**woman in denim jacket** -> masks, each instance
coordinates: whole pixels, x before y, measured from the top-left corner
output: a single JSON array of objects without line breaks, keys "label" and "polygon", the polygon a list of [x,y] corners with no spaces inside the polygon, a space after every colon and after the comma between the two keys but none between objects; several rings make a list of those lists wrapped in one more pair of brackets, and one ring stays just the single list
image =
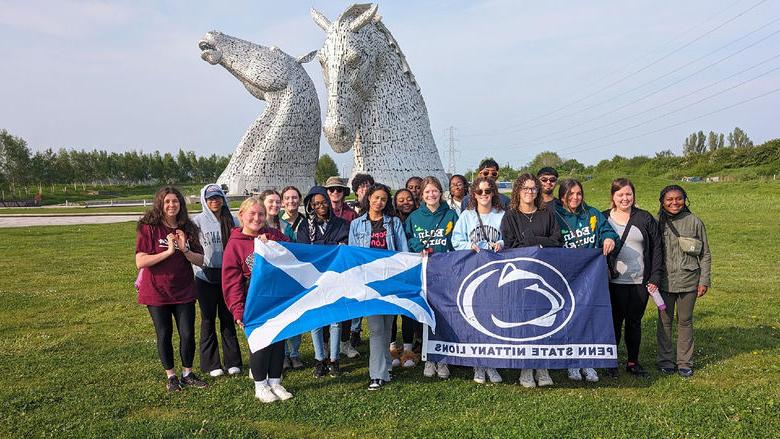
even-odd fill
[{"label": "woman in denim jacket", "polygon": [[[374,184],[368,190],[360,210],[365,213],[351,222],[349,234],[349,245],[370,248],[376,248],[397,251],[408,251],[407,241],[403,227],[399,219],[393,215],[393,208],[391,200],[391,191],[387,186],[380,184]],[[369,371],[370,377],[369,390],[377,390],[391,380],[390,373],[392,360],[388,347],[391,337],[393,315],[374,315],[367,318],[371,334],[369,341],[370,350],[369,359]]]}]

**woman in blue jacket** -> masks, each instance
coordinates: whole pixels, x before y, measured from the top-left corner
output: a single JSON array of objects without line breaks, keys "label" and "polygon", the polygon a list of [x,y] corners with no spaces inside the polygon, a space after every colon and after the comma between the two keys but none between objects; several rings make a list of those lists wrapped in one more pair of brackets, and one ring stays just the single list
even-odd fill
[{"label": "woman in blue jacket", "polygon": [[[384,249],[396,251],[408,251],[405,232],[400,220],[394,216],[390,188],[381,184],[373,184],[368,190],[361,207],[361,211],[365,213],[351,222],[349,233],[349,245],[361,247]],[[378,390],[391,379],[390,374],[392,360],[388,347],[392,336],[391,331],[394,315],[375,315],[366,317],[370,330],[369,349],[369,369],[370,379],[368,390]]]},{"label": "woman in blue jacket", "polygon": [[[563,248],[602,248],[605,256],[609,254],[619,246],[619,237],[602,213],[596,209],[587,205],[584,200],[584,193],[581,183],[575,179],[568,179],[561,183],[559,189],[559,197],[560,203],[555,203],[556,218],[559,224],[564,241]],[[599,378],[594,368],[583,368],[586,381],[597,382]],[[583,377],[579,368],[568,368],[569,379],[576,381],[581,381]]]}]

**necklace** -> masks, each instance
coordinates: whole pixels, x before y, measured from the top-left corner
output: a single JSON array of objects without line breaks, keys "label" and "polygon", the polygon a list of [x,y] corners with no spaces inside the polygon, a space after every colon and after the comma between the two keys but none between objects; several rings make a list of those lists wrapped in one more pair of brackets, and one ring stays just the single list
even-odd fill
[{"label": "necklace", "polygon": [[531,212],[530,216],[527,214],[521,211],[520,212],[528,221],[530,224],[533,220],[533,218],[537,210],[533,210],[535,211]]}]

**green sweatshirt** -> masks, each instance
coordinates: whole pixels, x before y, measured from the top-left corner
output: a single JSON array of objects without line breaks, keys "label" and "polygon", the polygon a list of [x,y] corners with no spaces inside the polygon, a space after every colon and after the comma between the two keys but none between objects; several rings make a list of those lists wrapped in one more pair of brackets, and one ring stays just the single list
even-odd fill
[{"label": "green sweatshirt", "polygon": [[568,248],[601,248],[605,239],[613,239],[616,245],[614,251],[620,251],[620,238],[614,230],[601,212],[583,202],[577,211],[573,213],[564,208],[561,203],[555,203],[555,211],[564,241],[563,247]]},{"label": "green sweatshirt", "polygon": [[424,205],[411,213],[405,222],[405,231],[408,241],[410,251],[415,252],[419,252],[427,248],[431,248],[434,253],[451,251],[454,249],[451,240],[453,228],[458,218],[458,214],[445,203],[441,203],[435,212],[431,212],[428,207]]}]

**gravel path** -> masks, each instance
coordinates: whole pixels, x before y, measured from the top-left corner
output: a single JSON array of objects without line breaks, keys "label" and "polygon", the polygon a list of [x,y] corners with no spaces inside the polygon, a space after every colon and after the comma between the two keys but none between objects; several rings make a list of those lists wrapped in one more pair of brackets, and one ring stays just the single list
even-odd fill
[{"label": "gravel path", "polygon": [[137,221],[140,216],[139,214],[126,214],[124,215],[87,215],[69,216],[65,215],[39,216],[0,216],[0,228],[37,226],[66,225],[95,224],[105,224],[122,222]]}]

